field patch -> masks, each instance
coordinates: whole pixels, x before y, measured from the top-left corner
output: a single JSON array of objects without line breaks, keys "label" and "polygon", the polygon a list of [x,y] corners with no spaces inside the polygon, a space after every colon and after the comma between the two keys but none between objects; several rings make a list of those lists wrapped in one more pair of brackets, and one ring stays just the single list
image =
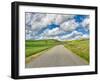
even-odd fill
[{"label": "field patch", "polygon": [[25,43],[25,54],[26,52],[25,56],[28,57],[35,54],[47,49],[51,48],[56,45],[60,44],[60,42],[56,40],[26,40]]},{"label": "field patch", "polygon": [[90,58],[89,53],[89,40],[87,39],[76,40],[68,41],[59,41],[51,39],[47,40],[26,40],[25,43],[26,41],[25,46],[25,56],[28,57],[33,55],[37,55],[36,54],[48,49],[49,49],[57,45],[63,45],[71,51],[79,56],[84,59],[89,63],[89,56]]},{"label": "field patch", "polygon": [[64,42],[64,46],[70,50],[74,53],[76,54],[87,61],[89,64],[89,40],[87,39],[84,39],[80,40],[76,40],[68,41]]}]

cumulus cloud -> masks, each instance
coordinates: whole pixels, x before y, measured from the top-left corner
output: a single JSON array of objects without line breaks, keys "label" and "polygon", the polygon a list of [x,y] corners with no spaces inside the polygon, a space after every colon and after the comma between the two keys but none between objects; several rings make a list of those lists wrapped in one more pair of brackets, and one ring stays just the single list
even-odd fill
[{"label": "cumulus cloud", "polygon": [[84,19],[82,23],[81,23],[83,27],[89,27],[90,20],[91,19],[88,18]]},{"label": "cumulus cloud", "polygon": [[[74,18],[75,15],[71,15],[57,14],[53,14],[37,13],[26,13],[25,18],[26,16],[26,22],[25,20],[26,27],[25,34],[26,32],[26,37],[27,41],[29,39],[33,39],[37,40],[42,39],[50,39],[65,40],[69,40],[78,39],[82,37],[84,38],[88,38],[89,37],[87,33],[87,35],[85,35],[81,32],[76,31],[75,29],[80,25],[83,27],[85,28],[83,29],[89,30],[89,17],[85,18],[81,23],[77,23]],[[59,27],[54,27],[51,29],[47,26],[51,25],[51,27],[53,23],[54,24]],[[67,32],[71,32],[72,33],[67,33]]]},{"label": "cumulus cloud", "polygon": [[60,28],[67,32],[68,31],[72,31],[78,27],[78,23],[76,23],[74,19],[73,20],[65,21],[65,22],[61,24]]},{"label": "cumulus cloud", "polygon": [[77,31],[74,31],[69,34],[65,35],[61,37],[61,40],[71,40],[76,39],[80,39],[80,38],[83,34],[82,33]]},{"label": "cumulus cloud", "polygon": [[33,13],[26,13],[26,24],[31,25],[32,26],[32,30],[36,30],[34,31],[39,30],[42,28],[43,28],[52,23],[59,24],[60,24],[66,20],[70,19],[74,17],[74,15],[67,15],[53,14],[47,14],[35,13],[37,14]]},{"label": "cumulus cloud", "polygon": [[58,15],[60,14],[56,15],[55,22],[56,24],[60,24],[64,22],[72,19],[75,15]]},{"label": "cumulus cloud", "polygon": [[47,37],[52,36],[56,36],[65,32],[58,27],[53,29],[52,30],[48,29],[43,32],[42,35],[45,36],[49,36]]},{"label": "cumulus cloud", "polygon": [[31,18],[32,14],[30,13],[25,13],[25,22],[27,25],[30,21],[31,23]]},{"label": "cumulus cloud", "polygon": [[81,22],[82,27],[84,27],[86,31],[89,31],[89,28],[90,18],[88,17],[84,19],[82,23]]}]

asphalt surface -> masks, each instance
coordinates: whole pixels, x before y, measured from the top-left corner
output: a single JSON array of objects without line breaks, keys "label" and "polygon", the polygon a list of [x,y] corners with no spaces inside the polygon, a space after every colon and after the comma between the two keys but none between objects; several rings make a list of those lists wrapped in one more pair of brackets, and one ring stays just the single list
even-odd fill
[{"label": "asphalt surface", "polygon": [[74,66],[83,65],[87,65],[88,63],[83,59],[78,56],[70,51],[62,45],[58,45],[50,49],[44,53],[40,55],[40,56],[36,58],[31,60],[32,61],[25,65],[26,68],[32,68],[45,67],[49,67],[64,66]]}]

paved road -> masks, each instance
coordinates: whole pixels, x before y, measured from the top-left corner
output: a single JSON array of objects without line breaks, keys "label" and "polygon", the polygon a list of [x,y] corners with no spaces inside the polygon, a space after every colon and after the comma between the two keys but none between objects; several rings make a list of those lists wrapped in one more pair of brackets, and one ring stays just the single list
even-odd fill
[{"label": "paved road", "polygon": [[30,63],[26,64],[26,68],[30,68],[43,67],[48,67],[63,66],[72,66],[83,65],[87,65],[87,62],[78,56],[74,54],[63,46],[64,45],[58,45],[50,49],[43,54],[42,54],[38,57],[32,60],[31,61]]}]

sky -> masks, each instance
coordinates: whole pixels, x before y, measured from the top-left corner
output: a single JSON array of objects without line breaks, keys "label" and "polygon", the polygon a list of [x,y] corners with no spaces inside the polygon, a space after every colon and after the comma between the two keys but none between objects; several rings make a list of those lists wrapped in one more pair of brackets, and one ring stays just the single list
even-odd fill
[{"label": "sky", "polygon": [[43,13],[38,13],[30,12],[26,12],[25,15],[25,34],[26,40],[39,40],[50,39],[63,40],[61,41],[66,40],[77,40],[83,38],[87,38],[85,39],[89,38],[89,15],[81,15],[65,14],[59,14]]}]

